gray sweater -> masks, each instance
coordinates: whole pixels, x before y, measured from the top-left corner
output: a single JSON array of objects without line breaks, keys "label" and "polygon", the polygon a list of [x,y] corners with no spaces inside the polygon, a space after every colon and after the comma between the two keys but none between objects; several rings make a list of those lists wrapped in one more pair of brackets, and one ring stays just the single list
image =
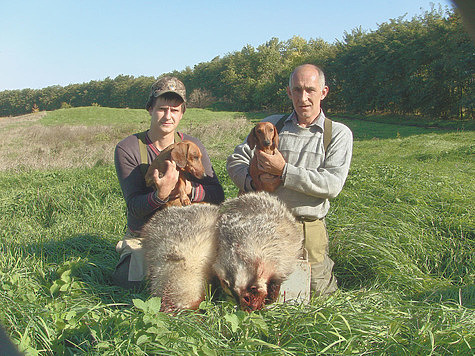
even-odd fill
[{"label": "gray sweater", "polygon": [[[331,140],[325,155],[323,143],[324,114],[322,110],[319,116],[307,129],[299,126],[294,112],[287,118],[282,129],[279,134],[279,150],[282,154],[286,162],[282,178],[283,182],[273,194],[277,195],[289,208],[295,216],[307,219],[321,219],[325,217],[330,207],[329,199],[336,197],[342,189],[348,174],[352,155],[353,136],[351,130],[343,124],[333,121]],[[250,183],[251,179],[248,173],[249,163],[253,155],[252,151],[246,141],[236,147],[233,153],[227,159],[227,170],[230,177],[241,190],[248,191],[252,190]],[[272,115],[262,120],[276,123],[283,115]]]}]

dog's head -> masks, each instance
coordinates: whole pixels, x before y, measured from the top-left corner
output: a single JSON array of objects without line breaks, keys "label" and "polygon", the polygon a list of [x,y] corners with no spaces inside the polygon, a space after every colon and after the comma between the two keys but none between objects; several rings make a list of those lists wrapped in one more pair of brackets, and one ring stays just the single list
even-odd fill
[{"label": "dog's head", "polygon": [[276,127],[272,123],[268,122],[259,122],[251,131],[247,138],[247,142],[251,149],[257,148],[264,151],[274,151],[278,146],[279,138],[278,133]]},{"label": "dog's head", "polygon": [[202,162],[202,154],[198,146],[190,140],[185,140],[176,144],[171,152],[171,156],[172,160],[176,162],[177,167],[181,170],[189,173],[198,179],[202,179],[205,175],[205,171]]}]

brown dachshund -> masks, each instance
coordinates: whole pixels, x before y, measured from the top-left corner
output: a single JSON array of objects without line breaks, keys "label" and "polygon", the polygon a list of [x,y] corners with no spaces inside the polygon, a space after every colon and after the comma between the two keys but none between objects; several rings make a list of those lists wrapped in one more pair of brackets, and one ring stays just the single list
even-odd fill
[{"label": "brown dachshund", "polygon": [[[247,138],[247,142],[252,150],[255,148],[268,154],[274,154],[278,147],[279,137],[276,127],[271,122],[259,122],[251,131]],[[254,155],[251,160],[249,169],[249,173],[252,179],[256,191],[263,191],[272,192],[280,185],[280,181],[271,185],[261,182],[260,176],[267,173],[259,169],[256,155]]]},{"label": "brown dachshund", "polygon": [[196,178],[201,179],[206,175],[201,160],[202,154],[198,146],[190,140],[184,140],[184,141],[170,145],[161,152],[152,162],[145,175],[146,186],[150,186],[154,185],[153,175],[154,169],[158,169],[160,177],[164,175],[167,168],[165,161],[167,160],[175,162],[179,175],[178,181],[175,187],[178,191],[178,198],[170,199],[164,206],[181,206],[190,205],[191,202],[185,191],[186,183],[186,173],[190,174]]}]

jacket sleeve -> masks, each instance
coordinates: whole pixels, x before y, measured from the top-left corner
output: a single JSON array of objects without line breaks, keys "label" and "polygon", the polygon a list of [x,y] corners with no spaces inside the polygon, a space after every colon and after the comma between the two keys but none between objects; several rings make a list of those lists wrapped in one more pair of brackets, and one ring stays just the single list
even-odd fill
[{"label": "jacket sleeve", "polygon": [[234,151],[227,159],[226,168],[229,176],[236,186],[241,190],[246,192],[253,190],[251,186],[251,178],[249,174],[249,167],[253,154],[253,149],[252,151],[246,141],[235,147]]}]

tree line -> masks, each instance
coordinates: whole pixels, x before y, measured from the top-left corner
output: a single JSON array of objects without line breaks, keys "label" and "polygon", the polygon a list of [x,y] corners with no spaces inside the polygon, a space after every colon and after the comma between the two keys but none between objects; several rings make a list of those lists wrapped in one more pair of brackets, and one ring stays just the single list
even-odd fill
[{"label": "tree line", "polygon": [[[401,17],[379,25],[377,30],[367,32],[359,28],[345,34],[343,39],[330,44],[318,38],[307,40],[297,36],[285,41],[274,38],[256,48],[248,45],[240,50],[185,69],[165,74],[177,76],[186,84],[190,106],[243,111],[288,111],[291,107],[285,91],[289,75],[295,66],[305,63],[316,63],[325,71],[330,92],[323,105],[327,112],[384,113],[419,115],[447,119],[472,119],[475,104],[474,81],[474,64],[475,48],[469,36],[465,31],[460,16],[453,10],[432,10],[408,20]],[[120,75],[115,78],[65,86],[52,86],[38,90],[30,89],[0,91],[0,116],[18,115],[38,110],[54,110],[60,108],[96,105],[111,107],[143,108],[151,85],[155,81],[154,77]]]}]

